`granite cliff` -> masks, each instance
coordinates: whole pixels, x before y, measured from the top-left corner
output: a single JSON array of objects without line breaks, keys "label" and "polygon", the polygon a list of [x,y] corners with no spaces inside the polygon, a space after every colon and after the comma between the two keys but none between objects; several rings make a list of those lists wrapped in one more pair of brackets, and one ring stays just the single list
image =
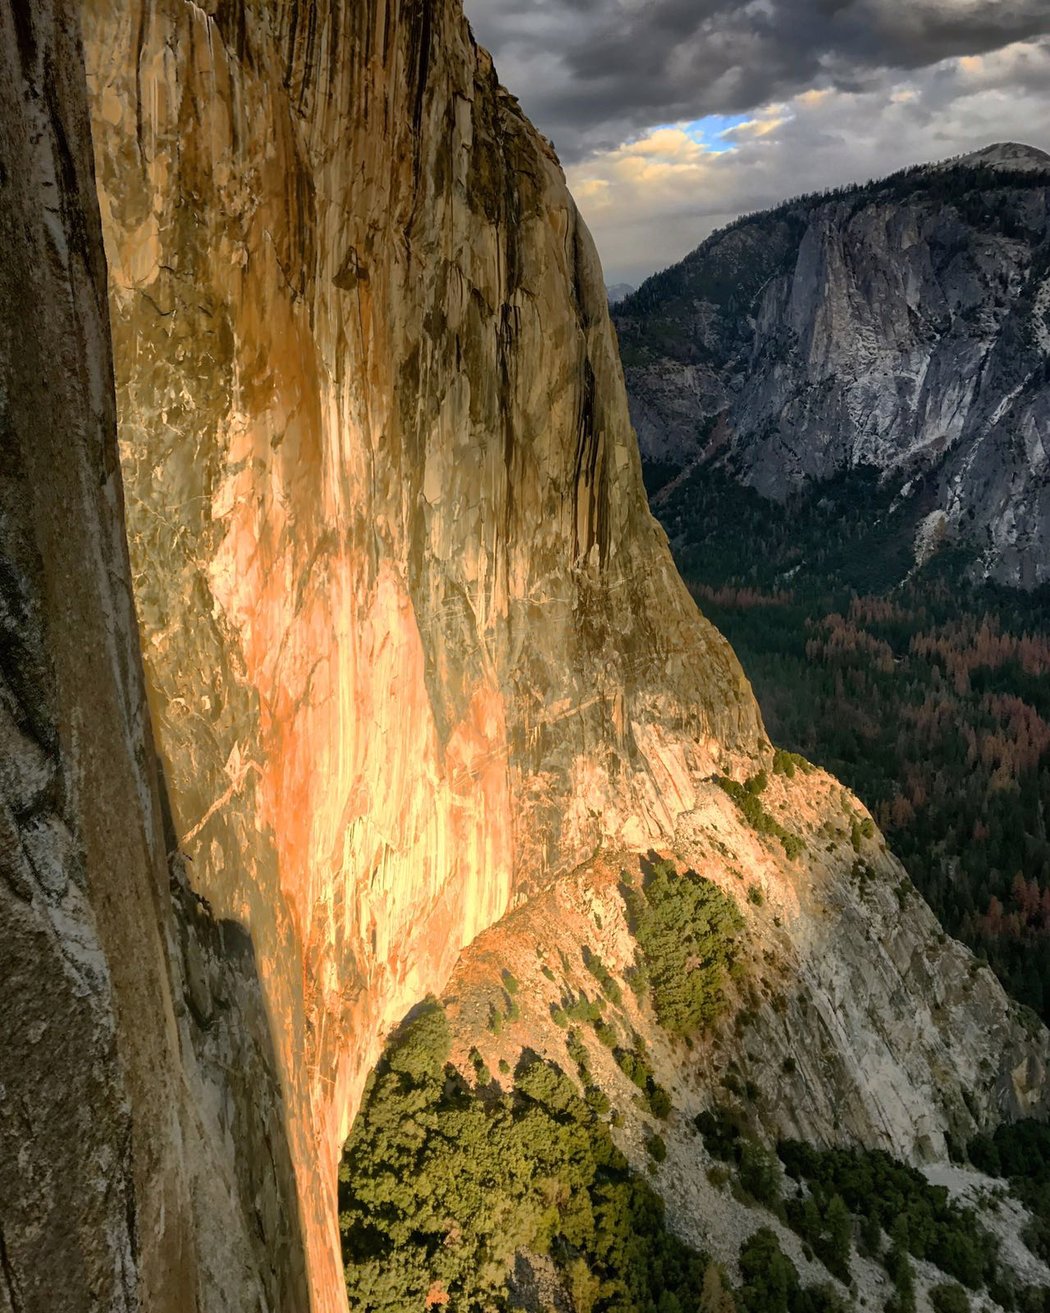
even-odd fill
[{"label": "granite cliff", "polygon": [[[4,326],[3,620],[4,1002],[16,1022],[2,1056],[0,1308],[342,1309],[345,1305],[335,1206],[338,1155],[384,1032],[428,990],[441,990],[466,944],[600,854],[686,843],[746,863],[793,908],[798,871],[786,851],[757,849],[710,802],[713,777],[768,760],[760,716],[734,655],[689,599],[647,506],[599,265],[552,152],[501,87],[454,1],[89,0],[82,9],[96,176],[93,180],[76,10],[57,1],[3,8]],[[886,891],[870,924],[846,894],[848,932],[822,936],[820,897],[784,929],[803,946],[783,960],[821,963],[819,991],[902,1052],[886,1090],[855,1095],[848,1128],[907,1134],[915,1154],[936,1154],[955,1118],[994,1120],[1044,1106],[1047,1034],[1024,1026],[994,981],[951,946],[936,970],[937,1003],[910,1004],[928,988],[934,924],[924,911],[900,939]],[[817,1066],[798,1125],[825,1136],[837,1085]],[[837,794],[799,782],[790,807],[816,832],[830,825]],[[828,829],[820,879],[847,881],[854,863]],[[921,1112],[947,1061],[948,1098]],[[872,973],[879,986],[867,1001],[848,997]]]},{"label": "granite cliff", "polygon": [[976,551],[976,573],[1014,586],[1033,587],[1050,579],[1050,509],[1046,497],[1044,442],[1050,415],[1050,155],[1008,142],[941,164],[913,168],[883,181],[792,201],[716,233],[679,265],[656,276],[614,311],[625,352],[631,406],[644,456],[673,470],[710,459],[764,496],[781,501],[859,467],[874,468],[887,489],[898,492],[920,558],[936,540],[959,539]]},{"label": "granite cliff", "polygon": [[759,740],[759,715],[733,654],[693,607],[646,507],[599,264],[551,150],[523,118],[453,3],[93,3],[84,12],[100,200],[106,240],[128,531],[149,688],[176,828],[195,889],[250,932],[267,987],[318,1309],[343,1300],[332,1203],[337,1157],[382,1030],[448,975],[460,949],[512,905],[606,841],[649,844],[694,803],[693,777]]}]

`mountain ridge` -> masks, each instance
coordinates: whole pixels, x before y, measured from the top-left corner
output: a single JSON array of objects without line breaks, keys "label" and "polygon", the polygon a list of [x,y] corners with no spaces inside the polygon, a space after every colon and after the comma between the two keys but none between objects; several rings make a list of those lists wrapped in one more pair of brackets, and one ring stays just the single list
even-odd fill
[{"label": "mountain ridge", "polygon": [[624,354],[634,422],[647,459],[675,468],[710,458],[763,495],[778,500],[860,465],[870,465],[906,499],[921,494],[950,537],[974,543],[982,573],[1002,583],[1035,587],[1050,575],[1050,512],[1043,477],[1050,349],[1050,156],[1007,142],[936,165],[915,166],[879,181],[799,198],[743,219],[714,235],[676,267],[655,276],[614,312]]},{"label": "mountain ridge", "polygon": [[463,945],[605,841],[651,844],[694,799],[693,779],[752,751],[763,734],[758,709],[731,650],[693,605],[646,505],[599,262],[551,147],[524,118],[454,3],[238,0],[233,5],[101,1],[84,12],[109,289],[128,532],[150,696],[176,833],[196,892],[251,934],[271,1016],[316,1311],[346,1305],[334,1204],[337,1160],[383,1036],[426,992],[440,989]]}]

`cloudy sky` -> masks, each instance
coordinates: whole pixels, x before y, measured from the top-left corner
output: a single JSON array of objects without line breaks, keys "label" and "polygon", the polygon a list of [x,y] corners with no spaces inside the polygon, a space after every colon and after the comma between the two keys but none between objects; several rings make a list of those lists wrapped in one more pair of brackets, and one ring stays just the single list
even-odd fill
[{"label": "cloudy sky", "polygon": [[477,38],[494,53],[501,78],[559,150],[574,193],[597,239],[608,281],[638,283],[649,273],[677,260],[728,219],[803,191],[879,176],[910,164],[964,153],[996,141],[1015,139],[1050,151],[1050,2],[1043,0],[464,0]]}]

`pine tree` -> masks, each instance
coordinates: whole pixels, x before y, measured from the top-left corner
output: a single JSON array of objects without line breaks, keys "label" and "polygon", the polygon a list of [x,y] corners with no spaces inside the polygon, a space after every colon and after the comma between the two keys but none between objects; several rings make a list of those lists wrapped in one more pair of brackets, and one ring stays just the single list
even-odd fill
[{"label": "pine tree", "polygon": [[849,1211],[840,1195],[834,1194],[829,1203],[825,1217],[827,1256],[827,1266],[831,1273],[848,1285],[850,1279],[850,1259],[852,1247],[853,1223]]},{"label": "pine tree", "polygon": [[723,1271],[718,1264],[711,1262],[706,1269],[699,1307],[699,1313],[736,1313],[736,1305],[731,1293],[726,1284]]},{"label": "pine tree", "polygon": [[887,1305],[888,1313],[915,1313],[916,1307],[914,1276],[908,1248],[908,1228],[904,1217],[898,1217],[891,1234],[892,1246],[887,1258],[887,1269],[894,1283],[895,1293]]}]

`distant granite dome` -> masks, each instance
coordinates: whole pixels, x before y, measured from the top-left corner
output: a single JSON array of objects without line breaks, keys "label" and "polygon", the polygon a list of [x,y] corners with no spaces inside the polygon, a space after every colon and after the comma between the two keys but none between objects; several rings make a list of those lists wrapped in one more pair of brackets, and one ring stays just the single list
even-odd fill
[{"label": "distant granite dome", "polygon": [[711,459],[766,497],[782,500],[798,490],[860,466],[871,467],[914,508],[916,523],[934,516],[948,539],[964,537],[976,548],[979,572],[1008,584],[1034,588],[1050,578],[1050,155],[1027,145],[1000,143],[940,164],[918,166],[881,181],[792,200],[717,232],[678,265],[650,279],[616,311],[634,419],[645,459],[675,468]]},{"label": "distant granite dome", "polygon": [[1022,143],[1004,142],[995,143],[954,160],[947,161],[941,167],[965,166],[970,167],[988,167],[1010,172],[1025,171],[1041,171],[1050,169],[1050,153]]},{"label": "distant granite dome", "polygon": [[607,286],[607,297],[610,305],[615,305],[621,302],[629,296],[636,290],[633,285],[626,283],[615,283]]}]

